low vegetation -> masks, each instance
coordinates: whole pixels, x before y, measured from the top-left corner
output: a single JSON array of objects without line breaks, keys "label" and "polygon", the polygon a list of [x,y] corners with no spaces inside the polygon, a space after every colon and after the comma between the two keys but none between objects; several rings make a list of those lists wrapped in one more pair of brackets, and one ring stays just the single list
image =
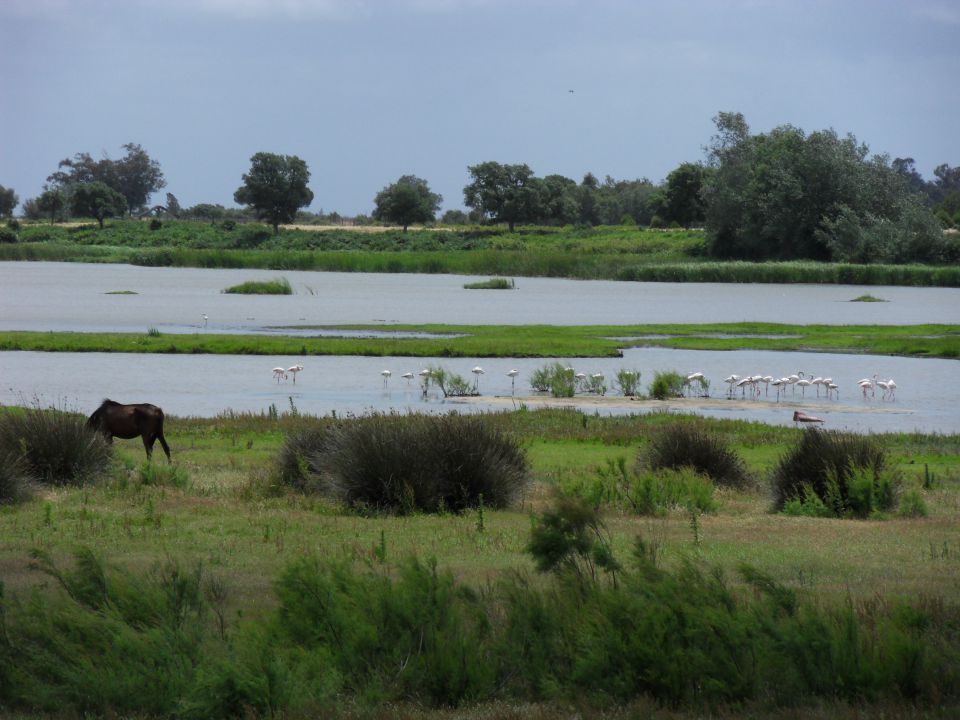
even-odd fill
[{"label": "low vegetation", "polygon": [[[768,479],[781,470],[780,459],[819,432],[656,413],[644,416],[602,417],[571,411],[519,411],[471,416],[310,417],[291,407],[288,412],[228,413],[211,419],[166,417],[175,463],[144,463],[140,441],[116,441],[111,463],[82,486],[62,485],[0,509],[0,707],[27,714],[176,717],[327,716],[484,717],[510,703],[509,717],[547,717],[577,707],[584,717],[626,717],[631,712],[666,717],[760,715],[917,713],[950,718],[960,707],[960,612],[954,582],[960,551],[960,435],[884,434],[883,473],[896,473],[909,506],[842,523],[774,512],[768,483],[723,484],[690,467],[656,470],[633,462],[677,426],[723,438],[753,477]],[[410,503],[416,474],[440,497],[426,513]],[[377,499],[358,501],[330,491],[339,484]],[[814,456],[797,453],[795,474],[817,465]],[[475,467],[491,468],[480,491]],[[0,421],[22,411],[0,407]],[[400,498],[399,509],[387,509],[387,497]]]},{"label": "low vegetation", "polygon": [[686,386],[686,377],[672,370],[666,370],[664,371],[655,371],[654,377],[648,389],[648,393],[650,397],[660,400],[682,397]]},{"label": "low vegetation", "polygon": [[729,440],[702,423],[686,421],[662,426],[650,435],[645,455],[642,459],[643,464],[654,470],[666,468],[677,470],[689,468],[708,477],[717,485],[728,487],[745,487],[750,480],[745,464],[730,444]]},{"label": "low vegetation", "polygon": [[284,278],[278,278],[273,280],[261,281],[249,281],[226,288],[222,292],[228,294],[247,294],[270,295],[289,295],[293,294],[293,290],[288,280]]},{"label": "low vegetation", "polygon": [[464,289],[515,289],[515,285],[513,280],[508,280],[504,278],[493,278],[488,280],[464,284]]}]

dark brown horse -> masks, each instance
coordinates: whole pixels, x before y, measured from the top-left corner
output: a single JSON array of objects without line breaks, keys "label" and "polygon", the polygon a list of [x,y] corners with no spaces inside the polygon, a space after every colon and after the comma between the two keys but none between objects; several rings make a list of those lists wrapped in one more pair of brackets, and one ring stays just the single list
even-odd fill
[{"label": "dark brown horse", "polygon": [[88,419],[87,426],[104,434],[110,443],[114,436],[126,439],[141,436],[148,459],[152,456],[154,441],[159,440],[169,462],[171,460],[169,448],[163,434],[163,411],[158,407],[151,404],[133,404],[125,405],[105,398],[100,407]]}]

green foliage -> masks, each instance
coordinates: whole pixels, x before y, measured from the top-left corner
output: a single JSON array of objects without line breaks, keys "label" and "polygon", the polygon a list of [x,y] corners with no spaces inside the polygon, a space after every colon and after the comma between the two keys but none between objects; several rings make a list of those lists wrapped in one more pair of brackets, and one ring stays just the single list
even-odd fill
[{"label": "green foliage", "polygon": [[580,582],[596,582],[599,572],[607,573],[615,584],[617,573],[622,568],[613,555],[609,536],[595,508],[575,498],[559,497],[552,508],[548,509],[538,518],[532,530],[527,550],[534,560],[538,571],[572,575]]},{"label": "green foliage", "polygon": [[127,203],[123,196],[104,183],[100,182],[92,182],[78,184],[72,188],[71,201],[71,211],[74,216],[95,218],[102,230],[105,218],[123,215],[127,209]]},{"label": "green foliage", "polygon": [[922,494],[916,488],[903,493],[899,500],[898,515],[901,517],[914,518],[927,517],[929,513],[927,506]]},{"label": "green foliage", "polygon": [[730,445],[729,440],[699,421],[687,421],[663,425],[651,433],[647,446],[641,455],[643,464],[653,469],[669,468],[676,470],[687,467],[710,478],[716,484],[727,487],[742,488],[749,484],[749,476],[744,461]]},{"label": "green foliage", "polygon": [[848,262],[946,262],[944,235],[929,209],[923,206],[885,156],[868,157],[868,149],[851,135],[841,139],[832,129],[808,134],[793,126],[780,126],[765,134],[753,135],[740,113],[720,113],[715,120],[718,132],[710,148],[710,159],[715,172],[705,185],[707,238],[711,254],[717,257],[784,260],[802,258]]},{"label": "green foliage", "polygon": [[686,386],[686,377],[672,370],[670,371],[655,371],[654,378],[648,389],[649,396],[659,400],[682,397]]},{"label": "green foliage", "polygon": [[0,506],[10,503],[16,503],[27,499],[30,495],[30,488],[33,480],[28,466],[22,454],[17,450],[1,447],[0,452]]},{"label": "green foliage", "polygon": [[251,157],[251,168],[243,177],[243,184],[234,194],[234,199],[238,204],[247,205],[254,209],[258,218],[264,220],[273,226],[275,235],[279,230],[279,224],[293,222],[300,207],[309,206],[315,194],[307,187],[310,177],[306,163],[297,156],[286,156],[263,152],[258,152]]},{"label": "green foliage", "polygon": [[17,243],[19,239],[17,232],[8,227],[0,227],[0,244],[13,243]]},{"label": "green foliage", "polygon": [[514,289],[515,287],[513,280],[508,280],[505,278],[493,278],[488,280],[464,284],[464,289]]},{"label": "green foliage", "polygon": [[639,370],[633,370],[619,369],[615,376],[615,387],[619,390],[621,394],[627,397],[635,397],[638,393],[641,374]]},{"label": "green foliage", "polygon": [[145,462],[138,469],[137,477],[140,483],[147,486],[162,487],[170,487],[183,490],[189,488],[191,483],[189,474],[186,469],[176,465]]},{"label": "green foliage", "polygon": [[528,481],[528,469],[524,454],[518,443],[481,417],[450,414],[443,416],[411,415],[376,415],[330,423],[325,431],[302,435],[288,442],[279,462],[283,479],[309,489],[315,488],[348,506],[371,511],[395,513],[461,511],[479,504],[481,495],[487,507],[506,508],[520,496]]},{"label": "green foliage", "polygon": [[14,210],[19,203],[19,199],[13,188],[6,188],[0,184],[0,218],[11,218]]},{"label": "green foliage", "polygon": [[478,394],[473,385],[459,374],[453,373],[441,366],[432,366],[428,368],[428,375],[423,379],[425,393],[430,382],[436,385],[441,391],[444,397],[466,397]]},{"label": "green foliage", "polygon": [[375,199],[374,219],[399,224],[405,233],[410,224],[432,222],[442,202],[442,196],[430,191],[428,183],[424,180],[412,175],[405,175],[379,192]]},{"label": "green foliage", "polygon": [[508,224],[510,232],[514,231],[516,224],[535,220],[539,213],[540,198],[538,181],[534,178],[532,170],[525,164],[510,165],[490,161],[467,167],[472,180],[464,189],[464,204],[475,209],[494,222]]},{"label": "green foliage", "polygon": [[30,477],[39,482],[52,485],[81,485],[96,478],[107,469],[112,455],[110,446],[101,435],[87,428],[85,418],[56,407],[45,409],[34,408],[22,409],[7,409],[0,413],[0,456],[7,458],[19,458]]},{"label": "green foliage", "polygon": [[229,294],[250,294],[273,295],[293,295],[293,290],[289,282],[286,278],[278,278],[267,281],[249,281],[226,288],[221,292]]},{"label": "green foliage", "polygon": [[810,428],[800,433],[800,441],[782,456],[773,471],[772,479],[775,510],[783,510],[791,500],[790,511],[796,513],[801,506],[808,506],[801,514],[822,514],[840,518],[851,517],[865,518],[872,514],[892,510],[896,505],[901,482],[898,476],[888,468],[887,452],[876,439],[848,433],[821,430]]}]

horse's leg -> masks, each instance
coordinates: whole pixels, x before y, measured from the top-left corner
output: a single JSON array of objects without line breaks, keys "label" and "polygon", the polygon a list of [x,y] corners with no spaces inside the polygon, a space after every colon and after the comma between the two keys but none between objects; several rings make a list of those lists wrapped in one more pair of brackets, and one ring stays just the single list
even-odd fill
[{"label": "horse's leg", "polygon": [[163,432],[161,427],[157,433],[156,437],[159,441],[168,459],[168,463],[172,463],[170,449],[164,437]]},{"label": "horse's leg", "polygon": [[154,437],[150,435],[144,434],[142,437],[143,445],[144,445],[148,461],[152,460],[152,453],[154,441]]}]

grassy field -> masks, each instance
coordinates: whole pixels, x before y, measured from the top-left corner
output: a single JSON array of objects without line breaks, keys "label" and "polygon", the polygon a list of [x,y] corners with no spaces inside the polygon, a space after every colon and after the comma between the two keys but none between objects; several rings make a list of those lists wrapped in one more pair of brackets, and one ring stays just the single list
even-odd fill
[{"label": "grassy field", "polygon": [[[535,573],[528,549],[534,519],[551,507],[558,495],[588,495],[621,467],[632,468],[654,430],[677,417],[662,415],[602,418],[571,411],[520,411],[486,416],[488,421],[522,443],[530,464],[533,482],[515,507],[455,514],[387,516],[350,512],[328,500],[283,489],[276,484],[276,458],[285,436],[310,419],[289,413],[277,415],[231,414],[212,419],[167,417],[166,433],[175,460],[171,468],[160,458],[147,466],[139,441],[116,441],[114,466],[102,482],[81,487],[46,488],[24,504],[0,506],[0,575],[7,600],[25,602],[34,587],[43,598],[58,595],[60,583],[39,570],[37,550],[59,567],[69,567],[77,547],[89,547],[103,557],[109,570],[151,578],[173,562],[180,568],[201,567],[221,588],[215,607],[228,637],[278,609],[277,581],[281,569],[308,557],[339,560],[389,574],[399,573],[410,556],[431,560],[465,586],[482,590],[520,571],[536,586],[549,587],[549,577]],[[600,503],[601,517],[615,557],[627,560],[639,536],[652,548],[661,567],[678,571],[691,561],[720,569],[735,593],[750,594],[737,574],[745,561],[816,607],[852,607],[869,615],[877,608],[920,602],[943,617],[956,617],[960,596],[960,436],[899,434],[879,436],[908,492],[919,494],[928,509],[927,517],[902,517],[894,512],[864,520],[836,520],[772,514],[768,478],[771,468],[804,431],[742,421],[710,421],[708,427],[730,440],[746,463],[752,481],[744,489],[715,489],[715,509],[700,515],[678,506],[654,516],[640,516],[616,501]],[[559,698],[560,705],[509,702],[456,711],[384,706],[374,698],[342,698],[341,715],[394,714],[412,717],[548,717],[573,701]],[[800,715],[762,703],[770,717],[856,717],[870,707],[890,717],[913,717],[911,708],[875,697],[866,702],[827,701],[825,706],[803,703]],[[575,702],[585,716],[625,717],[636,711],[656,717],[703,717],[699,712],[665,709],[637,700],[626,705],[587,697]],[[923,717],[946,717],[957,707],[954,698],[923,707]],[[737,707],[715,710],[723,717],[739,717]]]},{"label": "grassy field", "polygon": [[527,276],[634,281],[699,282],[826,283],[960,287],[960,268],[947,266],[834,264],[809,262],[752,263],[748,262],[711,262],[704,259],[704,238],[702,230],[652,230],[632,226],[570,227],[522,227],[512,234],[503,228],[479,226],[371,233],[347,229],[288,229],[274,237],[266,227],[253,224],[230,229],[210,224],[167,221],[156,231],[143,221],[124,221],[112,223],[101,231],[90,225],[74,226],[25,225],[19,232],[20,242],[0,245],[0,260],[28,260],[116,262],[150,266],[240,268],[359,272],[450,273],[478,275]]},{"label": "grassy field", "polygon": [[[960,325],[864,326],[793,325],[765,323],[739,323],[731,324],[603,326],[558,326],[364,325],[322,326],[317,330],[376,330],[376,338],[300,337],[200,334],[160,334],[0,331],[0,350],[59,352],[107,352],[278,355],[332,355],[440,357],[616,357],[622,348],[640,346],[703,350],[735,350],[740,349],[871,354],[945,358],[960,358]],[[437,338],[383,337],[384,331],[427,333]]]}]

